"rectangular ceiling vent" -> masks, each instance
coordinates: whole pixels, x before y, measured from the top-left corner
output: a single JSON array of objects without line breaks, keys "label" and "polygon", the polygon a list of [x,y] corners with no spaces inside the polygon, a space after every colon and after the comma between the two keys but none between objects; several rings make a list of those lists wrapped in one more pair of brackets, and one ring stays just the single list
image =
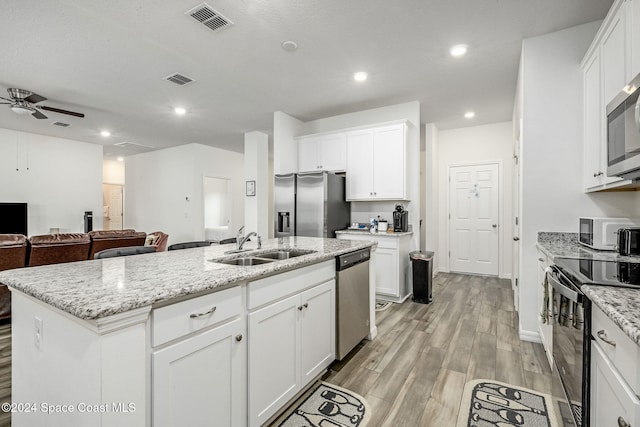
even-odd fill
[{"label": "rectangular ceiling vent", "polygon": [[231,21],[225,17],[206,3],[205,2],[184,13],[190,16],[213,31],[218,32],[234,24]]},{"label": "rectangular ceiling vent", "polygon": [[62,127],[66,127],[64,128],[71,126],[70,124],[57,121],[51,123],[52,125]]},{"label": "rectangular ceiling vent", "polygon": [[122,142],[116,143],[113,145],[117,146],[121,148],[125,148],[140,151],[145,151],[150,150],[156,148],[154,147],[145,145],[137,143],[124,141]]},{"label": "rectangular ceiling vent", "polygon": [[169,76],[165,77],[165,80],[169,81],[178,85],[183,86],[187,84],[192,83],[194,80],[189,77],[186,76],[178,73],[176,73]]}]

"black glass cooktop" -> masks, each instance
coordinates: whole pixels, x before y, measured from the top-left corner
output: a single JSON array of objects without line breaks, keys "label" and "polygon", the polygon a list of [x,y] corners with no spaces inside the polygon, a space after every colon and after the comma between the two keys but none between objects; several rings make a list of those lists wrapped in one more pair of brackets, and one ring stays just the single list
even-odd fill
[{"label": "black glass cooktop", "polygon": [[556,258],[554,261],[555,265],[577,285],[590,284],[604,286],[612,286],[640,288],[640,262],[636,263],[616,261],[606,261],[587,259]]}]

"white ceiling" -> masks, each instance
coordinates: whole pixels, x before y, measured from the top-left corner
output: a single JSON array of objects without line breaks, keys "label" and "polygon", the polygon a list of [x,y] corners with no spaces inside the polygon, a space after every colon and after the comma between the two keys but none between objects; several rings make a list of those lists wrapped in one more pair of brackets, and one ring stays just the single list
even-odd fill
[{"label": "white ceiling", "polygon": [[[442,129],[511,120],[521,40],[603,18],[614,0],[207,0],[208,4],[232,21],[235,25],[215,33],[184,14],[202,2],[198,0],[1,0],[0,13],[0,96],[6,97],[6,87],[26,88],[50,99],[40,104],[86,113],[83,119],[47,112],[48,121],[15,114],[6,106],[0,106],[0,127],[96,143],[105,145],[105,155],[127,155],[135,151],[112,147],[113,143],[127,141],[160,148],[194,142],[242,152],[245,132],[257,130],[272,133],[274,111],[283,111],[304,121],[419,99],[422,123],[434,123]],[[183,88],[162,79],[176,71],[197,80]],[[469,53],[459,60],[448,55],[450,46],[460,43],[469,44]],[[370,79],[360,85],[351,79],[353,71],[367,70]],[[299,46],[296,52],[283,51],[281,42],[293,39]],[[180,118],[171,109],[179,104],[189,111]],[[470,121],[461,117],[466,110],[474,110],[477,116]],[[68,128],[59,128],[50,124],[55,120],[73,124]],[[103,128],[113,132],[108,140],[98,134]]]}]

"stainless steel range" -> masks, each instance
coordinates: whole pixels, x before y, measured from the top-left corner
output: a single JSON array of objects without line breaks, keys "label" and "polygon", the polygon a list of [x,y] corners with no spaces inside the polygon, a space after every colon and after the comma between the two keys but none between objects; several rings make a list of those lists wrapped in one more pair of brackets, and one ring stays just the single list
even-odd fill
[{"label": "stainless steel range", "polygon": [[591,303],[580,290],[582,285],[614,286],[640,288],[640,263],[583,259],[556,258],[547,276],[553,290],[553,343],[554,375],[553,394],[559,403],[556,412],[559,427],[589,426],[589,414],[590,356],[592,335],[591,330]]}]

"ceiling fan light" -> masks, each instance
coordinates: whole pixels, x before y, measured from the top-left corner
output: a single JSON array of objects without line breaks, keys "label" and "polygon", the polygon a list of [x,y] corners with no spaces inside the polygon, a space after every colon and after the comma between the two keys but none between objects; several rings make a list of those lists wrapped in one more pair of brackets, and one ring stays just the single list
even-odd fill
[{"label": "ceiling fan light", "polygon": [[30,114],[34,111],[33,109],[29,107],[16,104],[11,104],[10,108],[14,113],[22,115],[29,114]]}]

